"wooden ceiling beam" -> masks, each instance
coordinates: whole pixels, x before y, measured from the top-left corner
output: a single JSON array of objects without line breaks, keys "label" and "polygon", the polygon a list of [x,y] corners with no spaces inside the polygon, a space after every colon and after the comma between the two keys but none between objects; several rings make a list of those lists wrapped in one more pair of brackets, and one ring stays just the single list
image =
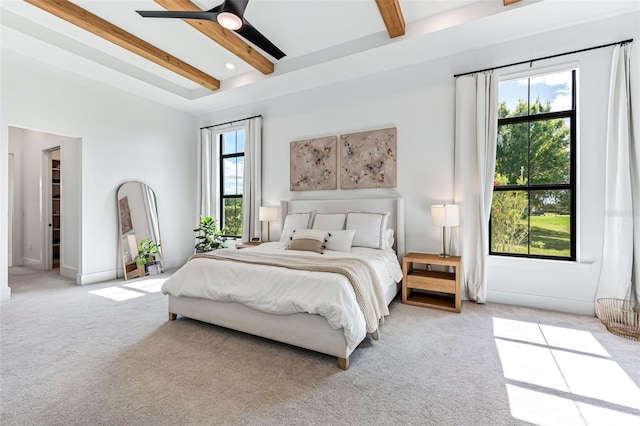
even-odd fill
[{"label": "wooden ceiling beam", "polygon": [[27,2],[100,37],[174,72],[211,90],[217,90],[220,86],[219,80],[187,64],[141,39],[112,24],[67,0],[24,0]]},{"label": "wooden ceiling beam", "polygon": [[[228,30],[221,26],[216,22],[206,20],[184,19],[184,21],[220,45],[259,71],[264,74],[269,74],[274,72],[274,64],[235,34],[233,31]],[[203,11],[196,5],[188,0],[153,0],[158,4],[168,10],[177,11]]]},{"label": "wooden ceiling beam", "polygon": [[503,0],[503,5],[506,6],[513,3],[520,1],[521,0]]},{"label": "wooden ceiling beam", "polygon": [[390,38],[394,38],[405,34],[405,23],[401,9],[399,4],[399,0],[376,0],[376,3],[381,14]]}]

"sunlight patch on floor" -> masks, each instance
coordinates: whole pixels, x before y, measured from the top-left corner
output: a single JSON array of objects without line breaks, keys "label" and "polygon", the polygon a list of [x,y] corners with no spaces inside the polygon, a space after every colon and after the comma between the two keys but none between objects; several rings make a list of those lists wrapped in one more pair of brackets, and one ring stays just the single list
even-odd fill
[{"label": "sunlight patch on floor", "polygon": [[573,425],[640,425],[640,417],[627,413],[573,400],[544,392],[540,392],[513,385],[507,385],[507,391],[510,404],[511,413],[515,418],[538,425],[560,426]]},{"label": "sunlight patch on floor", "polygon": [[118,287],[109,287],[101,289],[90,291],[88,293],[108,298],[115,301],[122,301],[131,299],[142,296],[146,294],[125,289]]},{"label": "sunlight patch on floor", "polygon": [[161,291],[161,285],[165,282],[167,278],[154,278],[123,285],[125,287],[143,291],[149,293],[156,293]]},{"label": "sunlight patch on floor", "polygon": [[[579,330],[493,317],[495,341],[505,378],[518,384],[508,384],[507,389],[512,416],[539,425],[557,425],[626,424],[640,425],[640,388],[613,359],[591,333]],[[590,402],[578,401],[577,397],[589,398]],[[576,400],[571,399],[572,395],[576,395]],[[596,405],[602,400],[602,406]],[[614,410],[617,405],[621,410]]]}]

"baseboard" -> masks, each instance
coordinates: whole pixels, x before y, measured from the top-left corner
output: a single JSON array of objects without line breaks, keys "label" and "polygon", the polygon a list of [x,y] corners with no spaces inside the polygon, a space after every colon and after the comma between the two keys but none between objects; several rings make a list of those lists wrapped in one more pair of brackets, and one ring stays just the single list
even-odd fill
[{"label": "baseboard", "polygon": [[10,300],[11,296],[11,288],[3,285],[3,286],[0,287],[0,301],[6,301]]},{"label": "baseboard", "polygon": [[44,270],[43,265],[41,260],[32,259],[24,257],[23,259],[22,266],[28,267],[41,270]]},{"label": "baseboard", "polygon": [[77,284],[82,285],[90,284],[112,280],[116,279],[116,270],[111,270],[107,271],[103,271],[94,273],[84,274],[77,274]]},{"label": "baseboard", "polygon": [[587,301],[552,297],[502,291],[488,290],[487,295],[487,301],[491,303],[496,303],[513,305],[541,309],[563,312],[580,315],[595,316],[595,301]]},{"label": "baseboard", "polygon": [[60,275],[61,275],[65,277],[73,279],[77,281],[78,280],[79,272],[77,268],[73,268],[65,266],[60,267]]}]

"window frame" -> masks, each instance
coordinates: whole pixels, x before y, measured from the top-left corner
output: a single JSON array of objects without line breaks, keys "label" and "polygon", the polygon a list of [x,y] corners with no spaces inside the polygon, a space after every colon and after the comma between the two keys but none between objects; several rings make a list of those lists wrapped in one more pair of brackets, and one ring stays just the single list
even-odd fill
[{"label": "window frame", "polygon": [[[567,71],[571,70],[572,87],[571,92],[571,109],[569,110],[524,115],[513,117],[497,118],[497,129],[502,125],[528,123],[558,119],[570,119],[569,127],[570,131],[569,146],[570,153],[569,158],[569,183],[547,184],[530,184],[530,144],[531,140],[529,132],[527,144],[527,185],[512,185],[496,186],[492,187],[492,192],[515,191],[527,192],[528,206],[527,225],[528,229],[527,240],[527,253],[517,253],[497,252],[492,250],[492,219],[490,215],[489,224],[489,234],[488,243],[489,255],[496,256],[537,259],[544,259],[566,261],[577,261],[577,253],[577,155],[577,67],[566,68]],[[535,254],[531,254],[531,192],[541,190],[570,190],[570,255],[566,256],[559,256]],[[525,76],[519,77],[528,79],[547,74],[547,71],[537,73],[529,73]],[[528,102],[530,102],[531,86],[529,82],[527,89]]]},{"label": "window frame", "polygon": [[[237,137],[237,131],[244,130],[244,126],[237,126],[239,127],[228,129],[217,133],[219,158],[219,171],[218,175],[219,179],[219,211],[218,226],[220,231],[224,231],[224,225],[223,221],[224,217],[224,205],[226,199],[243,199],[245,194],[235,194],[225,195],[224,186],[224,159],[244,157],[246,149],[241,152],[237,152],[230,154],[223,154],[224,150],[224,135],[230,133],[236,133],[236,139]],[[221,236],[228,238],[241,238],[243,235],[228,235],[224,234]]]}]

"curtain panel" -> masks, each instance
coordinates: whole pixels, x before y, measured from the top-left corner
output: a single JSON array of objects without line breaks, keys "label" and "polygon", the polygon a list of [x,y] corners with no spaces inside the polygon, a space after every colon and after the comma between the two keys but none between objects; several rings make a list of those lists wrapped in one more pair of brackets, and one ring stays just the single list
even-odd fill
[{"label": "curtain panel", "polygon": [[454,158],[454,204],[460,205],[460,225],[456,230],[457,236],[454,247],[454,253],[462,255],[462,279],[468,290],[468,297],[478,303],[485,303],[487,292],[487,261],[489,249],[489,222],[492,198],[496,155],[497,131],[497,73],[490,72],[461,76],[456,79],[455,145]]},{"label": "curtain panel", "polygon": [[638,281],[640,277],[640,155],[633,129],[631,87],[631,46],[628,44],[614,47],[611,69],[606,146],[606,154],[604,238],[603,242],[602,261],[596,296],[596,300],[600,298],[613,298],[639,301]]},{"label": "curtain panel", "polygon": [[245,126],[245,145],[244,164],[243,187],[243,240],[247,241],[254,237],[261,237],[261,223],[259,220],[259,211],[262,201],[262,175],[261,170],[262,120],[261,116],[246,120]]}]

